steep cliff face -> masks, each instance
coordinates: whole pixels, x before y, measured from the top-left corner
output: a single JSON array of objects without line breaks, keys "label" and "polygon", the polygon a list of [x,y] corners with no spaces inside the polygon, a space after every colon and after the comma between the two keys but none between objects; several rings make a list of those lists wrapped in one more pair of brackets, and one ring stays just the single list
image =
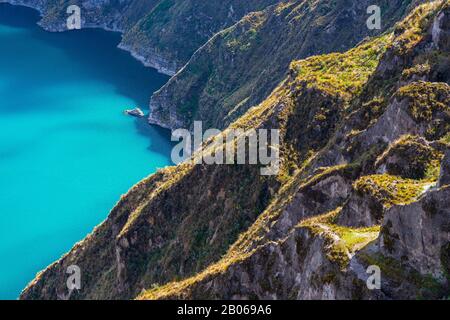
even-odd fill
[{"label": "steep cliff face", "polygon": [[[189,128],[195,120],[202,120],[207,127],[224,128],[241,116],[252,106],[261,102],[278,84],[286,75],[291,61],[317,54],[348,50],[367,36],[373,36],[389,28],[418,1],[311,1],[298,0],[282,2],[269,7],[263,11],[251,13],[230,28],[218,33],[194,54],[187,65],[160,90],[153,95],[150,106],[150,122],[169,128]],[[383,10],[382,30],[369,30],[366,25],[368,5],[378,4]]]},{"label": "steep cliff face", "polygon": [[[136,298],[146,299],[189,298],[381,299],[386,298],[438,298],[449,296],[449,226],[448,167],[450,110],[449,29],[450,8],[448,2],[437,1],[418,7],[390,33],[368,39],[349,51],[313,57],[291,63],[287,76],[262,103],[252,108],[222,133],[234,128],[278,128],[281,132],[281,170],[277,176],[261,176],[258,165],[193,165],[188,163],[162,170],[141,182],[119,201],[105,222],[66,255],[43,271],[22,293],[21,299],[55,299],[67,297],[66,268],[74,263],[82,269],[82,289],[71,293],[70,298]],[[376,264],[381,270],[381,290],[369,290],[365,283],[368,277],[366,268]],[[216,149],[206,144],[202,155],[211,155]]]},{"label": "steep cliff face", "polygon": [[202,1],[186,0],[182,1],[168,0],[159,1],[157,6],[135,25],[133,29],[125,34],[121,47],[134,51],[144,58],[149,66],[162,66],[167,74],[174,74],[188,62],[193,53],[216,33],[232,25],[249,12],[262,10],[269,5],[280,1],[277,0],[242,1],[238,0],[212,1]]}]

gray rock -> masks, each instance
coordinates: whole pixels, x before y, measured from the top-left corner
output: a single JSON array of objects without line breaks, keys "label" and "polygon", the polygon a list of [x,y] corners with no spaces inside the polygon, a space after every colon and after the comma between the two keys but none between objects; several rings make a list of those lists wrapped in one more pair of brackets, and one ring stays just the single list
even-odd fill
[{"label": "gray rock", "polygon": [[435,18],[432,29],[432,37],[434,45],[441,50],[446,51],[450,51],[450,10],[447,9],[443,11]]},{"label": "gray rock", "polygon": [[441,187],[446,185],[450,185],[450,149],[448,149],[445,154],[445,156],[441,164],[441,168],[439,180],[438,182],[438,186]]},{"label": "gray rock", "polygon": [[444,261],[445,252],[448,248],[450,241],[450,187],[445,187],[441,189],[431,191],[419,201],[406,206],[395,206],[386,212],[385,215],[378,243],[380,251],[385,257],[390,257],[407,265],[416,270],[423,275],[430,275],[442,282],[446,282],[447,280],[445,275],[448,269],[448,261]]},{"label": "gray rock", "polygon": [[351,227],[367,227],[379,224],[383,214],[384,210],[383,205],[378,201],[369,195],[360,195],[355,192],[353,192],[348,200],[344,206],[342,211],[337,220],[338,224]]}]

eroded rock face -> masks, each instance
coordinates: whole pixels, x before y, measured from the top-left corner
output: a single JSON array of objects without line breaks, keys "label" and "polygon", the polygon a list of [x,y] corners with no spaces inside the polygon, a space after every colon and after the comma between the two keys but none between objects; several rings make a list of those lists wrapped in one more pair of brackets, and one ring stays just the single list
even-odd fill
[{"label": "eroded rock face", "polygon": [[363,133],[359,139],[361,140],[363,145],[369,146],[380,141],[390,144],[397,140],[403,135],[407,134],[418,135],[423,135],[427,128],[427,123],[417,124],[407,112],[409,102],[405,99],[401,100],[394,97],[388,106],[385,113],[380,118],[374,126],[370,127],[367,131]]},{"label": "eroded rock face", "polygon": [[444,158],[441,164],[441,168],[439,180],[438,184],[440,187],[448,185],[450,185],[450,149],[448,149],[445,154]]},{"label": "eroded rock face", "polygon": [[388,174],[410,179],[423,179],[426,175],[427,167],[434,165],[439,161],[439,154],[424,138],[415,136],[405,136],[397,141],[375,162],[376,172],[380,174],[388,173]]},{"label": "eroded rock face", "polygon": [[383,222],[379,244],[380,252],[385,256],[391,257],[398,261],[405,263],[424,275],[429,274],[443,282],[447,282],[446,273],[448,261],[442,261],[442,254],[449,254],[444,252],[450,243],[450,188],[445,187],[438,190],[434,190],[430,192],[419,201],[405,206],[395,206],[386,212]]},{"label": "eroded rock face", "polygon": [[313,184],[300,189],[295,196],[292,201],[281,214],[274,224],[272,225],[271,229],[267,235],[269,239],[277,240],[281,238],[303,219],[328,212],[334,209],[346,199],[350,193],[351,189],[351,180],[340,172],[327,176]]},{"label": "eroded rock face", "polygon": [[433,42],[438,48],[444,51],[450,51],[450,10],[446,9],[437,16],[434,21],[433,26],[432,32]]},{"label": "eroded rock face", "polygon": [[369,195],[361,195],[355,192],[353,192],[350,197],[345,204],[342,211],[337,220],[340,225],[348,226],[353,227],[366,227],[376,225],[378,225],[383,216],[384,209],[382,204],[378,200],[374,198]]}]

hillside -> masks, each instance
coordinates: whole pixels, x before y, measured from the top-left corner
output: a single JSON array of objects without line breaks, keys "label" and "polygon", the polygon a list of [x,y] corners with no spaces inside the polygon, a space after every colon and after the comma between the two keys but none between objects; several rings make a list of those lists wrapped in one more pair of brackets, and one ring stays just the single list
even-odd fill
[{"label": "hillside", "polygon": [[375,3],[368,1],[350,1],[346,0],[326,1],[314,1],[292,0],[273,5],[262,11],[249,14],[233,26],[218,33],[195,53],[186,66],[161,89],[152,96],[150,107],[151,111],[150,122],[169,128],[191,127],[193,121],[201,119],[205,126],[222,129],[240,117],[251,107],[262,102],[286,75],[291,61],[305,58],[313,55],[348,50],[368,36],[374,36],[388,29],[419,1],[376,1],[383,11],[382,30],[370,30],[366,27],[367,7]]},{"label": "hillside", "polygon": [[[279,128],[281,132],[281,170],[277,176],[261,176],[256,165],[194,165],[187,163],[161,170],[138,184],[122,197],[105,221],[68,253],[39,274],[22,293],[21,299],[57,299],[66,294],[65,269],[74,263],[83,270],[83,289],[72,293],[72,299],[252,298],[257,299],[392,299],[440,298],[449,296],[450,248],[449,162],[450,96],[450,7],[448,1],[436,1],[418,6],[392,29],[364,40],[343,40],[348,29],[336,28],[343,31],[340,40],[350,49],[292,61],[284,78],[280,78],[270,94],[235,120],[222,134],[233,128]],[[268,8],[265,12],[247,16],[251,25],[263,28],[265,22],[295,6],[295,1],[284,6]],[[375,264],[382,268],[382,289],[369,291],[365,285],[367,266]],[[392,23],[404,13],[409,3],[402,2],[398,10],[391,11]],[[213,37],[206,46],[213,43],[236,27],[232,27]],[[206,49],[204,45],[172,82]],[[210,155],[215,150],[209,146],[203,152]],[[260,48],[269,44],[262,40]],[[274,50],[281,47],[272,43]]]}]

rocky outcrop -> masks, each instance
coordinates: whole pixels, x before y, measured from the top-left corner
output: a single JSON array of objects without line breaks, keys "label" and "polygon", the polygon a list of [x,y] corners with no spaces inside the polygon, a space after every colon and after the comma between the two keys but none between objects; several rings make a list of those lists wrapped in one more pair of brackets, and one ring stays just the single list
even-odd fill
[{"label": "rocky outcrop", "polygon": [[384,218],[379,241],[380,251],[384,256],[388,256],[396,260],[405,262],[424,275],[430,274],[434,278],[446,283],[445,273],[450,265],[446,265],[447,261],[441,261],[441,257],[448,248],[450,241],[450,201],[450,189],[445,187],[440,190],[434,190],[430,192],[419,201],[405,206],[396,206],[387,211]]},{"label": "rocky outcrop", "polygon": [[377,199],[370,195],[361,194],[356,192],[353,192],[347,201],[343,209],[341,214],[338,218],[338,223],[341,225],[355,227],[371,226],[379,224],[383,216],[383,204]]},{"label": "rocky outcrop", "polygon": [[450,51],[450,18],[447,12],[443,12],[434,20],[432,32],[433,42],[436,46],[438,48],[443,51]]},{"label": "rocky outcrop", "polygon": [[360,259],[370,264],[377,264],[381,269],[383,278],[382,285],[382,290],[385,294],[394,298],[402,297],[410,299],[421,298],[434,298],[448,295],[450,291],[450,279],[449,275],[450,265],[448,258],[450,253],[450,233],[449,188],[445,187],[437,190],[433,190],[424,196],[420,201],[404,206],[395,206],[386,212],[381,229],[379,240],[371,249],[361,253]]},{"label": "rocky outcrop", "polygon": [[136,117],[140,118],[144,117],[144,113],[143,112],[140,108],[136,108],[132,109],[128,109],[124,111],[125,114]]},{"label": "rocky outcrop", "polygon": [[[338,223],[347,226],[359,227],[379,225],[383,219],[384,213],[395,201],[400,201],[404,204],[414,200],[434,184],[443,155],[441,151],[434,148],[425,139],[418,136],[405,135],[391,144],[387,150],[380,155],[375,163],[373,170],[378,174],[364,177],[355,182],[351,195],[344,206],[342,211],[338,218]],[[399,188],[408,188],[410,192],[400,199],[394,200],[401,192]],[[423,181],[417,183],[413,181]]]},{"label": "rocky outcrop", "polygon": [[439,151],[433,148],[429,142],[420,136],[414,136],[406,135],[393,143],[385,153],[379,158],[375,164],[377,173],[381,174],[386,173],[393,175],[411,179],[422,179],[426,177],[428,169],[432,166],[437,166],[442,157]]},{"label": "rocky outcrop", "polygon": [[354,272],[342,272],[337,264],[331,261],[327,256],[325,247],[330,246],[326,238],[314,235],[309,229],[300,227],[289,233],[286,238],[279,242],[272,242],[259,248],[243,261],[239,261],[228,267],[226,272],[206,276],[190,287],[183,290],[181,296],[174,292],[163,297],[166,299],[215,299],[326,299],[369,299],[377,297],[382,298],[381,294],[371,294],[364,282],[358,279]]},{"label": "rocky outcrop", "polygon": [[441,168],[439,179],[439,183],[438,181],[440,187],[448,185],[450,185],[450,150],[447,150],[444,159],[442,163]]}]

